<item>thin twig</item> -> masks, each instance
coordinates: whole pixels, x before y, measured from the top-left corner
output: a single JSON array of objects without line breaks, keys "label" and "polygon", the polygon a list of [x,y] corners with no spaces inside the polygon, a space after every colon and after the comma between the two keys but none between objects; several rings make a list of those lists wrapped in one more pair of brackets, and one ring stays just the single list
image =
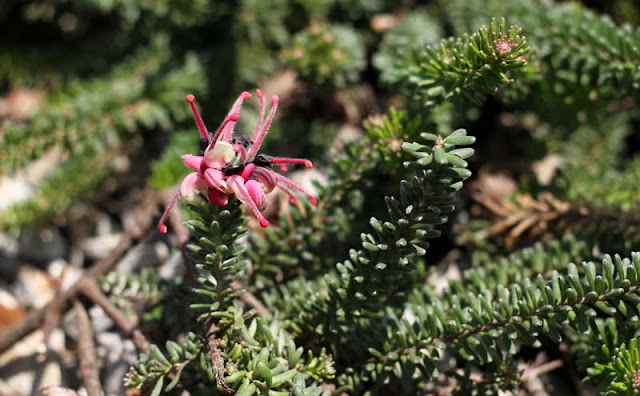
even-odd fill
[{"label": "thin twig", "polygon": [[238,281],[233,281],[230,286],[234,290],[244,290],[244,293],[240,295],[239,299],[249,308],[254,309],[258,315],[270,320],[272,318],[272,314],[264,304],[253,294],[247,291],[245,286]]},{"label": "thin twig", "polygon": [[526,363],[523,365],[524,369],[521,378],[521,382],[525,389],[527,394],[539,396],[544,396],[549,394],[544,388],[543,382],[541,381],[539,377],[544,374],[564,366],[564,363],[560,358],[549,362],[541,363],[541,359],[547,359],[543,354],[539,354],[535,361],[530,363]]},{"label": "thin twig", "polygon": [[[49,341],[52,330],[57,327],[60,317],[61,311],[63,307],[61,305],[53,307],[45,313],[42,326],[43,334],[43,339],[42,343],[44,350],[39,353],[36,358],[38,362],[42,363],[46,360],[49,347]],[[66,273],[66,268],[63,268],[62,272],[59,277],[55,280],[56,288],[54,299],[59,297],[63,294],[62,285],[62,281]]]},{"label": "thin twig", "polygon": [[223,359],[218,348],[218,340],[215,335],[218,330],[219,330],[214,320],[210,320],[206,335],[213,369],[217,385],[222,388],[226,392],[231,394],[232,390],[224,378],[225,374],[224,360]]},{"label": "thin twig", "polygon": [[80,282],[86,278],[95,278],[110,271],[113,267],[135,242],[144,238],[153,229],[153,219],[157,210],[157,201],[154,193],[148,192],[145,199],[131,212],[135,218],[125,221],[125,231],[116,247],[106,257],[99,261],[92,267],[73,285],[61,294],[55,297],[45,306],[28,314],[19,323],[0,333],[0,353],[6,350],[25,336],[40,327],[47,311],[55,310],[57,306],[64,306],[67,301],[74,297],[79,290]]},{"label": "thin twig", "polygon": [[78,322],[78,341],[77,350],[80,368],[80,376],[82,377],[88,396],[102,396],[102,386],[100,382],[99,371],[99,365],[97,359],[95,346],[93,340],[93,332],[90,320],[85,309],[79,301],[75,300],[73,305]]},{"label": "thin twig", "polygon": [[130,323],[125,316],[109,299],[100,289],[94,278],[87,278],[82,280],[79,286],[79,291],[95,304],[102,308],[105,313],[112,319],[124,337],[131,338],[138,351],[142,353],[149,353],[150,343],[140,330]]},{"label": "thin twig", "polygon": [[564,362],[560,359],[558,359],[551,361],[547,362],[537,367],[531,369],[528,373],[531,376],[539,376],[547,373],[563,366],[564,366]]}]

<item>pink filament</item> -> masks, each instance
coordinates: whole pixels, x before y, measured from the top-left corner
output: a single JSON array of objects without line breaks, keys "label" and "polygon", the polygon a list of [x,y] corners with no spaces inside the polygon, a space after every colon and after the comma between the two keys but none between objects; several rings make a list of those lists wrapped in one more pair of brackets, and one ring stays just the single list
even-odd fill
[{"label": "pink filament", "polygon": [[279,97],[276,95],[272,95],[272,106],[265,122],[260,131],[256,131],[252,139],[253,143],[247,158],[251,159],[255,157],[268,130],[272,122],[278,107],[279,101]]},{"label": "pink filament", "polygon": [[315,197],[302,187],[297,184],[284,176],[272,171],[267,169],[267,170],[276,180],[281,182],[294,189],[299,191],[304,194],[308,196],[309,201],[314,205],[316,205],[317,201]]},{"label": "pink filament", "polygon": [[239,117],[239,113],[232,113],[227,116],[223,121],[212,138],[208,149],[212,149],[215,145],[215,144],[218,140],[224,129],[229,123],[237,121]]},{"label": "pink filament", "polygon": [[167,207],[166,208],[162,216],[158,225],[158,231],[163,234],[167,232],[167,228],[165,224],[166,220],[167,219],[170,212],[177,201],[181,195],[181,191],[179,189],[174,195],[171,201]]},{"label": "pink filament", "polygon": [[228,182],[235,186],[235,190],[241,194],[243,199],[252,211],[256,217],[259,221],[261,227],[265,228],[269,226],[269,222],[264,218],[251,197],[249,193],[242,182],[241,183],[238,179],[242,180],[240,176],[232,176],[228,178]]},{"label": "pink filament", "polygon": [[275,157],[271,159],[271,164],[303,164],[308,168],[312,168],[313,166],[312,162],[310,160],[304,159],[293,158],[279,157]]},{"label": "pink filament", "polygon": [[260,107],[258,120],[256,126],[256,128],[254,132],[254,137],[255,137],[262,126],[265,110],[265,103],[264,96],[261,90],[257,88],[256,92],[256,96],[259,98],[260,102]]},{"label": "pink filament", "polygon": [[201,138],[208,138],[208,132],[201,117],[197,108],[195,104],[195,95],[190,94],[185,97],[185,99],[190,105],[200,133]]},{"label": "pink filament", "polygon": [[292,204],[296,204],[297,202],[297,200],[293,193],[288,189],[284,187],[280,184],[276,184],[276,186],[282,190],[287,194],[289,198],[289,202]]},{"label": "pink filament", "polygon": [[[234,104],[228,114],[239,114],[242,105],[244,101],[248,100],[251,96],[250,92],[244,91],[238,98],[234,103]],[[224,132],[223,141],[228,142],[230,141],[231,135],[233,131],[234,124],[237,118],[230,123],[224,127]]]}]

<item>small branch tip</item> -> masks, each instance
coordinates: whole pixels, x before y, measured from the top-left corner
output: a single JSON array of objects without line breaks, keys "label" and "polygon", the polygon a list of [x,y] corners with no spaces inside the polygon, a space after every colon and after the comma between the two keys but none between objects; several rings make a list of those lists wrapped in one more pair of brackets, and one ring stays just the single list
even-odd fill
[{"label": "small branch tip", "polygon": [[256,96],[259,98],[263,98],[263,93],[260,89],[256,89]]},{"label": "small branch tip", "polygon": [[272,104],[274,105],[278,105],[279,103],[279,97],[277,95],[273,95],[272,98]]},{"label": "small branch tip", "polygon": [[231,114],[228,118],[231,122],[236,122],[239,118],[239,113],[236,112],[236,113]]},{"label": "small branch tip", "polygon": [[317,199],[313,196],[309,196],[309,200],[312,205],[316,206],[317,204]]},{"label": "small branch tip", "polygon": [[195,101],[195,96],[192,94],[190,94],[186,96],[185,99],[187,102],[192,103]]},{"label": "small branch tip", "polygon": [[158,225],[158,231],[162,234],[166,234],[167,230],[167,228],[165,224],[162,223]]},{"label": "small branch tip", "polygon": [[244,100],[250,99],[251,95],[249,92],[245,91],[243,91],[241,95],[241,99]]},{"label": "small branch tip", "polygon": [[263,218],[261,219],[260,220],[260,226],[263,228],[267,228],[269,225],[270,224],[269,221],[264,218]]},{"label": "small branch tip", "polygon": [[305,166],[305,167],[309,168],[313,168],[313,163],[309,160],[305,160],[304,164]]}]

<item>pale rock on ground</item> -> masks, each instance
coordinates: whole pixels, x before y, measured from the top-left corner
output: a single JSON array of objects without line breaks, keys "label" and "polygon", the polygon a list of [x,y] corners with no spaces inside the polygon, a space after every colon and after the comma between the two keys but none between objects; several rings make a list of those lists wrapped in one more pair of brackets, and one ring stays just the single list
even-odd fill
[{"label": "pale rock on ground", "polygon": [[137,357],[137,353],[135,347],[131,341],[122,337],[119,333],[113,332],[102,332],[96,334],[97,354],[103,365],[101,372],[101,376],[105,393],[109,395],[119,395],[124,393],[124,386],[123,379],[130,366],[134,363]]},{"label": "pale rock on ground", "polygon": [[24,177],[16,177],[12,178],[6,177],[2,177],[0,180],[0,193],[2,197],[0,201],[0,211],[4,211],[13,205],[27,200],[33,193],[33,187],[28,183]]},{"label": "pale rock on ground", "polygon": [[117,245],[122,237],[122,233],[114,233],[112,234],[108,234],[91,237],[84,239],[81,243],[81,247],[87,258],[94,260],[98,260],[107,256]]},{"label": "pale rock on ground", "polygon": [[164,279],[174,279],[179,276],[182,276],[184,272],[184,267],[182,255],[181,251],[176,251],[178,252],[173,253],[169,259],[164,261],[158,270],[160,277]]},{"label": "pale rock on ground", "polygon": [[36,309],[44,306],[54,297],[56,290],[55,281],[48,273],[37,268],[27,265],[22,265],[19,269],[18,275],[12,289],[13,294],[24,306]]},{"label": "pale rock on ground", "polygon": [[63,259],[56,259],[49,263],[46,268],[48,273],[59,287],[61,291],[66,291],[76,283],[81,277],[84,272],[80,269],[72,266]]},{"label": "pale rock on ground", "polygon": [[[114,323],[110,317],[106,314],[102,308],[94,305],[88,311],[94,333],[98,334],[109,330],[113,327]],[[69,310],[63,317],[61,321],[63,330],[72,340],[77,341],[78,337],[78,329],[77,318],[74,310]]]},{"label": "pale rock on ground", "polygon": [[59,386],[46,386],[48,387],[43,387],[38,390],[36,396],[80,396],[74,390],[67,388]]},{"label": "pale rock on ground", "polygon": [[6,291],[4,286],[0,286],[0,305],[1,305],[7,308],[17,308],[21,306],[20,302],[8,291],[7,290]]},{"label": "pale rock on ground", "polygon": [[89,309],[88,313],[90,317],[93,328],[95,333],[99,334],[108,330],[113,327],[114,323],[112,319],[107,315],[101,307],[94,305]]},{"label": "pale rock on ground", "polygon": [[170,252],[169,247],[164,242],[158,241],[148,241],[140,244],[133,248],[118,264],[116,270],[122,273],[133,273],[145,267],[155,267],[165,260],[169,258]]},{"label": "pale rock on ground", "polygon": [[13,295],[25,306],[37,309],[42,307],[48,303],[55,295],[58,288],[62,291],[66,290],[74,284],[81,277],[82,273],[80,269],[70,266],[64,259],[57,259],[50,262],[46,267],[46,272],[40,269],[29,265],[24,265],[20,266],[17,276],[12,288]]},{"label": "pale rock on ground", "polygon": [[62,161],[63,155],[63,151],[57,147],[48,151],[42,157],[30,162],[26,169],[16,172],[12,178],[4,177],[0,178],[0,196],[2,196],[2,200],[0,200],[0,213],[11,206],[25,201],[32,197],[34,193],[34,186],[40,183],[48,177],[51,173],[57,169],[56,165]]},{"label": "pale rock on ground", "polygon": [[66,385],[66,380],[63,370],[63,357],[68,354],[65,350],[65,339],[64,332],[60,329],[52,329],[49,340],[49,352],[43,362],[39,362],[37,358],[38,354],[43,352],[44,346],[42,342],[43,336],[42,330],[35,331],[15,344],[11,348],[0,355],[0,390],[5,394],[13,396],[25,396],[35,394],[39,388],[54,385]]}]

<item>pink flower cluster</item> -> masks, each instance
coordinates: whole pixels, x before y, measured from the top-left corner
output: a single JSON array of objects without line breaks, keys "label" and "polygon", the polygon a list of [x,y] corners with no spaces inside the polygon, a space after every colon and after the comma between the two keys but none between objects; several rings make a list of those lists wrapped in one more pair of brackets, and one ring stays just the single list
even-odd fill
[{"label": "pink flower cluster", "polygon": [[272,96],[271,108],[265,120],[265,100],[262,92],[258,89],[256,95],[260,101],[260,109],[257,125],[252,137],[244,136],[234,136],[234,130],[243,102],[250,98],[251,94],[245,91],[240,95],[215,133],[208,132],[195,104],[195,96],[186,95],[186,100],[191,106],[201,137],[201,155],[197,156],[188,154],[182,156],[183,163],[195,171],[185,177],[178,192],[166,209],[158,226],[159,231],[164,234],[167,230],[165,223],[169,213],[177,200],[181,196],[188,200],[193,200],[196,190],[206,195],[213,205],[225,206],[232,194],[249,207],[264,229],[270,224],[261,213],[267,206],[266,194],[278,187],[287,193],[292,203],[297,201],[292,191],[298,191],[308,196],[311,203],[316,205],[316,198],[303,188],[286,177],[272,170],[271,165],[278,165],[281,170],[286,170],[286,164],[302,164],[310,168],[314,165],[310,161],[305,159],[274,157],[257,153],[274,117],[279,103],[278,95]]}]

